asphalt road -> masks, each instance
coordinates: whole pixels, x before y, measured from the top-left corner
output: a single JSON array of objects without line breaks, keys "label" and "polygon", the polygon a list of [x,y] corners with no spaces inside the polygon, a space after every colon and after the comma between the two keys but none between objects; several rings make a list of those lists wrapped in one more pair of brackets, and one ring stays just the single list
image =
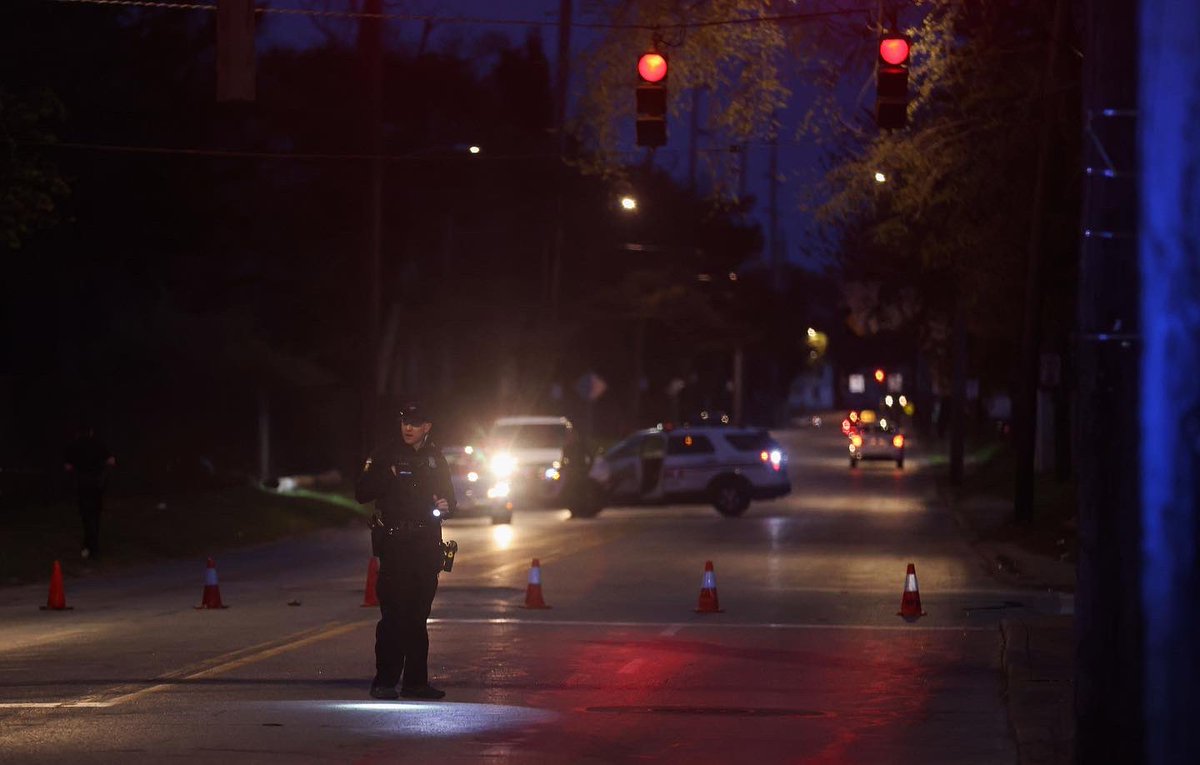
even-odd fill
[{"label": "asphalt road", "polygon": [[[431,623],[431,676],[449,694],[442,703],[380,702],[369,699],[375,610],[361,607],[369,550],[365,531],[341,530],[223,555],[216,559],[225,611],[199,611],[204,561],[182,561],[67,582],[68,612],[44,612],[45,586],[0,589],[0,762],[345,762],[430,761],[603,762],[621,761],[863,763],[1014,763],[1016,758],[1002,695],[999,618],[1017,611],[1058,612],[1064,606],[1055,594],[1008,590],[992,580],[947,513],[938,506],[916,442],[902,472],[883,462],[848,470],[843,437],[832,428],[779,433],[789,451],[793,495],[754,505],[742,519],[723,519],[709,507],[613,508],[590,520],[572,521],[561,511],[519,512],[509,527],[460,520],[443,531],[461,545],[454,571],[443,576]],[[907,563],[915,563],[926,616],[910,624],[897,615]],[[722,614],[695,614],[705,560],[714,561]],[[539,557],[547,611],[522,609],[530,560]]]}]

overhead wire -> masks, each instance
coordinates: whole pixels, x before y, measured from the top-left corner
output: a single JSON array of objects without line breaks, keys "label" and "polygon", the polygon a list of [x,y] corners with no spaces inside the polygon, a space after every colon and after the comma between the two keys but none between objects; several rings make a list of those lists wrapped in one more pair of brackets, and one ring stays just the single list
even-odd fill
[{"label": "overhead wire", "polygon": [[[351,10],[329,10],[264,6],[255,8],[255,14],[345,19],[349,20],[366,19],[423,22],[443,24],[514,26],[557,26],[558,20],[509,18],[455,15],[416,14],[393,12],[374,13]],[[873,12],[873,8],[859,8],[754,16],[746,16],[668,23],[625,23],[574,21],[571,25],[576,28],[600,30],[635,30],[692,29],[730,25],[747,25],[765,23],[788,23]],[[163,0],[43,0],[47,2],[72,5],[107,6],[186,11],[217,11],[217,3],[174,2]]]}]

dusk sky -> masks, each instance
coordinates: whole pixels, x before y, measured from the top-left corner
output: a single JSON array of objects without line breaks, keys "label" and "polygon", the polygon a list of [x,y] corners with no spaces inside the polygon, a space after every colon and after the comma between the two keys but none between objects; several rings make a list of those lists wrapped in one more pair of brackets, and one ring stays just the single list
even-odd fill
[{"label": "dusk sky", "polygon": [[[388,12],[436,17],[494,19],[505,22],[495,24],[451,21],[435,24],[429,44],[435,48],[453,41],[499,33],[520,41],[527,35],[531,26],[509,23],[515,20],[545,23],[542,30],[546,51],[552,63],[556,54],[558,0],[412,0],[408,2],[385,0],[384,7]],[[794,131],[803,113],[804,105],[796,102],[784,117],[783,137],[779,149],[779,203],[780,227],[789,259],[800,265],[818,267],[822,264],[807,242],[811,220],[798,210],[801,189],[819,179],[818,152],[794,139]],[[262,35],[270,44],[300,46],[318,43],[323,37],[311,17],[271,15]],[[765,240],[767,232],[768,168],[769,150],[765,143],[749,146],[747,189],[758,201],[752,214],[761,224]],[[671,122],[669,146],[658,150],[657,162],[681,175],[686,174],[688,149],[687,118],[685,113]],[[390,21],[385,34],[409,46],[418,43],[422,29],[422,23]],[[572,47],[576,54],[595,42],[597,31],[575,28],[572,34]],[[353,40],[355,21],[322,21],[326,29],[336,30]],[[286,7],[339,8],[340,4],[317,0],[290,0]],[[577,23],[595,19],[580,8],[587,4],[576,1],[573,19]],[[577,93],[586,85],[575,71],[572,78],[572,91]],[[791,85],[797,92],[804,86],[798,81]],[[701,136],[701,150],[709,147]],[[632,130],[628,138],[632,150]],[[631,68],[635,60],[631,51]]]}]

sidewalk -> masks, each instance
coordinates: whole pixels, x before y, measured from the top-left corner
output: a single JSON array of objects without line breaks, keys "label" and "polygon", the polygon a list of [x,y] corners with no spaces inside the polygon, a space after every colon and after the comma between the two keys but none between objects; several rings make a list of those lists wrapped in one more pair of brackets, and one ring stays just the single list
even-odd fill
[{"label": "sidewalk", "polygon": [[1057,554],[1047,553],[1060,539],[1037,545],[1011,532],[1012,503],[1003,498],[984,495],[958,496],[939,481],[939,495],[984,563],[998,579],[1020,587],[1060,593],[1060,613],[1013,616],[1002,621],[1002,660],[1010,725],[1017,743],[1020,765],[1070,765],[1073,761],[1074,727],[1073,705],[1074,637],[1073,596],[1076,582],[1075,565],[1065,550]]}]

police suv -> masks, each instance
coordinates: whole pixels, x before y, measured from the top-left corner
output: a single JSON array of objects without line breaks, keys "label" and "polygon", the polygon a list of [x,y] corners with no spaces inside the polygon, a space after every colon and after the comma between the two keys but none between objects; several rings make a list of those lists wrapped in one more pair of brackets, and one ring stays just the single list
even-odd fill
[{"label": "police suv", "polygon": [[710,503],[724,516],[739,516],[747,510],[752,500],[776,498],[788,494],[791,488],[786,469],[786,455],[780,445],[765,430],[726,426],[660,427],[636,432],[615,445],[594,460],[589,473],[591,491],[584,497],[571,498],[571,517],[592,517],[605,506],[689,503]]}]

